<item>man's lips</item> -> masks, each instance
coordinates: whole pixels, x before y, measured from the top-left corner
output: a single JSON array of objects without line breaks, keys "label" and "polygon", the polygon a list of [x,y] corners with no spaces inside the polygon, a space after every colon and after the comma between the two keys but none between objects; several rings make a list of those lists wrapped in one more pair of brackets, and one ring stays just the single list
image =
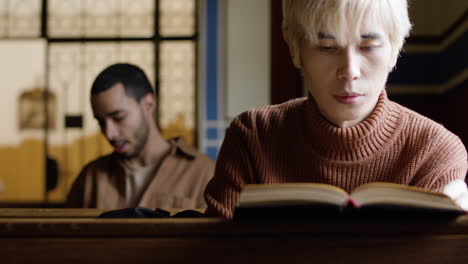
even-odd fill
[{"label": "man's lips", "polygon": [[118,143],[113,143],[112,145],[114,148],[116,152],[121,153],[124,151],[125,147],[128,144],[125,142],[116,142]]},{"label": "man's lips", "polygon": [[352,104],[356,103],[359,99],[359,98],[363,96],[362,94],[354,93],[344,93],[336,95],[333,97],[339,102],[345,104]]}]

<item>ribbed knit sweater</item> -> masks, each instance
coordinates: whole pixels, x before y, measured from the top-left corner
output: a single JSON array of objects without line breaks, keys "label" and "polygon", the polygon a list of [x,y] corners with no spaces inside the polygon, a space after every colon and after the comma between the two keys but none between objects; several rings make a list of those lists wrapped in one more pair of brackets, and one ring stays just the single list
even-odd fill
[{"label": "ribbed knit sweater", "polygon": [[467,152],[461,140],[441,125],[388,99],[385,91],[383,91],[374,110],[369,117],[360,123],[350,128],[340,128],[330,123],[319,113],[316,103],[311,97],[295,99],[282,104],[257,108],[243,113],[234,119],[227,131],[216,164],[215,175],[206,188],[205,197],[208,206],[207,215],[220,216],[230,219],[244,184],[258,183],[310,182],[332,184],[349,192],[360,185],[371,182],[390,182],[416,186],[437,191],[441,191],[448,182],[458,179],[464,179],[467,171]]}]

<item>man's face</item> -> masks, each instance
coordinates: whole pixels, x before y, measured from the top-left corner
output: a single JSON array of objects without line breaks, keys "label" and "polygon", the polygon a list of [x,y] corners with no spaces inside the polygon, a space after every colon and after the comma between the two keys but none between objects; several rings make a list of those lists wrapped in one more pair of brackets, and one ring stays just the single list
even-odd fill
[{"label": "man's face", "polygon": [[[353,126],[364,120],[373,111],[379,96],[385,85],[389,71],[394,66],[395,58],[392,54],[392,50],[388,35],[381,24],[369,19],[365,16],[360,27],[361,38],[357,39],[352,32],[347,37],[347,42],[344,47],[338,45],[334,36],[327,32],[320,32],[318,45],[311,44],[308,40],[302,40],[301,53],[302,72],[309,91],[318,105],[320,111],[325,118],[334,124],[341,127],[348,127]],[[354,32],[352,29],[347,31]]]},{"label": "man's face", "polygon": [[91,95],[91,102],[94,115],[99,124],[103,134],[114,148],[115,152],[127,158],[137,157],[144,147],[148,138],[149,128],[148,121],[144,112],[144,107],[133,98],[126,95],[124,87],[120,82],[109,89],[95,95]]}]

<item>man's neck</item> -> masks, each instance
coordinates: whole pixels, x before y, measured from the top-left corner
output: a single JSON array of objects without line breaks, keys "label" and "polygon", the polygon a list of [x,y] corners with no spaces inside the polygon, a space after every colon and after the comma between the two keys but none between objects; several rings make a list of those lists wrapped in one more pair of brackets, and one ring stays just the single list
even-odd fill
[{"label": "man's neck", "polygon": [[159,164],[164,158],[170,150],[170,143],[163,139],[159,132],[155,129],[150,129],[150,133],[148,134],[148,138],[146,143],[139,155],[129,160],[129,162],[132,166],[139,167],[145,167],[149,165]]}]

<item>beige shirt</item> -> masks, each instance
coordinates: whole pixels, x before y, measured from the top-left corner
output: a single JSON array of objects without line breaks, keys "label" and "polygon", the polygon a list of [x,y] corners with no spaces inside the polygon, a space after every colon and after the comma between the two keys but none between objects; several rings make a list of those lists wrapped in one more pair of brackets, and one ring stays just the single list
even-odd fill
[{"label": "beige shirt", "polygon": [[126,201],[127,207],[131,207],[138,203],[139,200],[156,173],[157,167],[158,169],[158,164],[151,164],[148,166],[143,166],[145,167],[140,166],[134,167],[126,166]]},{"label": "beige shirt", "polygon": [[206,185],[213,175],[214,163],[209,157],[199,152],[182,139],[173,139],[169,141],[171,145],[170,151],[160,164],[152,177],[143,188],[135,203],[131,204],[127,203],[128,170],[124,165],[124,160],[114,153],[100,158],[86,165],[74,183],[67,199],[68,206],[76,208],[90,208],[113,209],[138,206],[154,209],[159,208],[165,209],[178,208],[182,209],[195,208],[206,208],[203,193]]}]

